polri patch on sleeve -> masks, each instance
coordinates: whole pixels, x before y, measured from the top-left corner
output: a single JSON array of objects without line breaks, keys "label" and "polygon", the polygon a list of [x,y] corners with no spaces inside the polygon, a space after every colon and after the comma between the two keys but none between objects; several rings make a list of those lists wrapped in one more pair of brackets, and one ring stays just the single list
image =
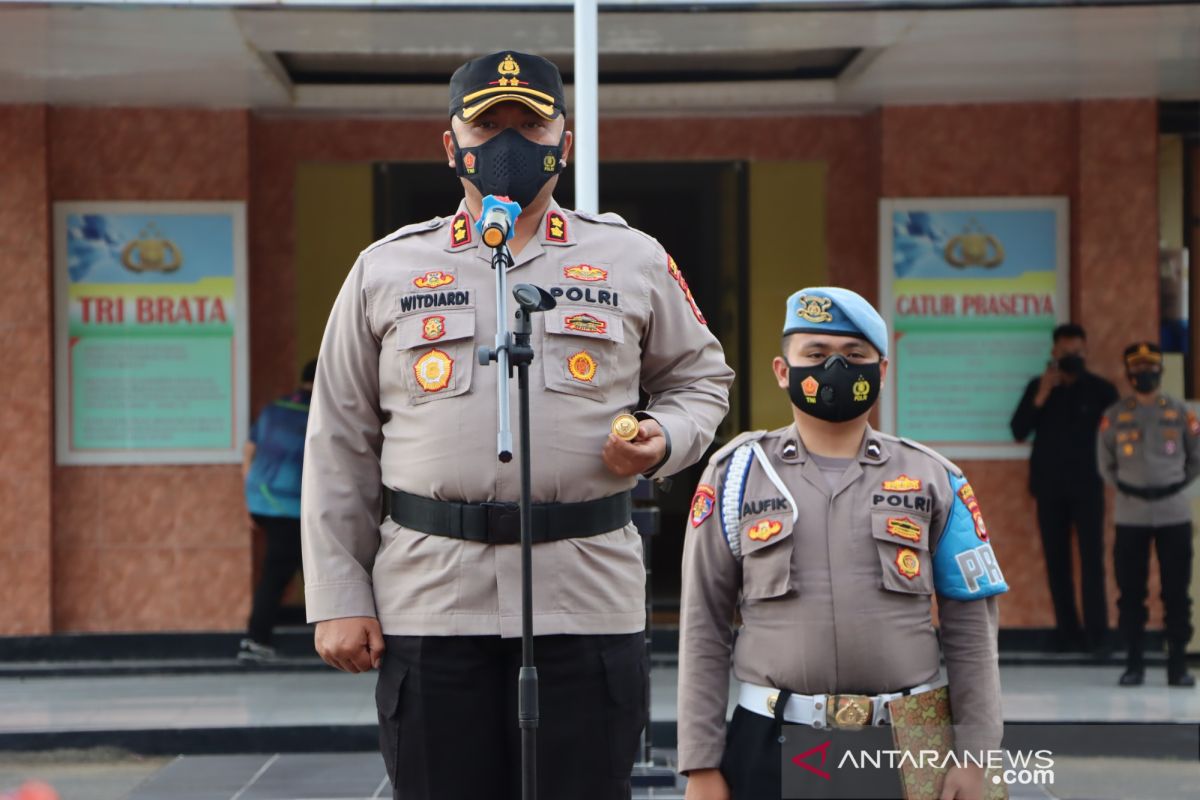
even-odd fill
[{"label": "polri patch on sleeve", "polygon": [[691,504],[691,524],[693,528],[697,528],[712,515],[715,508],[715,491],[713,487],[705,484],[699,484]]}]

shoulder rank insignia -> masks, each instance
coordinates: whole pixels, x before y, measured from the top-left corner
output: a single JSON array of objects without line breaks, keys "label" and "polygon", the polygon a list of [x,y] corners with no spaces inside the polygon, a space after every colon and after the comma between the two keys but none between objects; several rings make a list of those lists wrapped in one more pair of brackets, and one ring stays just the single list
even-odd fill
[{"label": "shoulder rank insignia", "polygon": [[431,271],[414,279],[413,283],[416,287],[424,289],[433,289],[452,284],[456,281],[453,275],[442,271]]},{"label": "shoulder rank insignia", "polygon": [[563,267],[563,273],[565,278],[588,282],[594,282],[607,280],[609,271],[586,264],[580,264],[578,265]]},{"label": "shoulder rank insignia", "polygon": [[709,485],[701,484],[697,488],[691,504],[691,524],[693,528],[698,527],[713,514],[715,506],[715,489]]},{"label": "shoulder rank insignia", "polygon": [[922,482],[918,479],[912,478],[903,473],[894,479],[885,481],[882,484],[883,490],[897,492],[909,492],[920,491],[922,487]]},{"label": "shoulder rank insignia", "polygon": [[782,530],[782,523],[776,520],[769,520],[765,519],[760,521],[749,529],[747,534],[750,539],[756,541],[766,541],[779,534]]},{"label": "shoulder rank insignia", "polygon": [[567,241],[567,223],[565,217],[558,212],[552,211],[547,213],[546,222],[545,236],[548,241],[562,243]]},{"label": "shoulder rank insignia", "polygon": [[667,258],[667,267],[669,275],[676,281],[684,295],[694,315],[701,324],[707,325],[706,319],[700,310],[696,302],[688,284],[681,271],[674,259],[668,253]]},{"label": "shoulder rank insignia", "polygon": [[921,525],[910,518],[906,516],[904,517],[892,517],[887,519],[886,527],[888,534],[900,538],[910,541],[916,542],[920,540],[922,531]]},{"label": "shoulder rank insignia", "polygon": [[567,365],[570,375],[577,380],[585,382],[592,382],[596,374],[598,365],[594,358],[586,351],[581,351],[568,357],[567,361]]},{"label": "shoulder rank insignia", "polygon": [[425,318],[422,322],[422,338],[430,341],[434,341],[442,338],[445,334],[445,316],[437,315]]},{"label": "shoulder rank insignia", "polygon": [[571,330],[584,333],[599,334],[606,334],[608,325],[607,322],[590,314],[584,313],[580,313],[565,318],[563,323],[565,328]]},{"label": "shoulder rank insignia", "polygon": [[453,219],[451,226],[451,247],[456,248],[470,243],[472,239],[470,219],[468,213],[464,211],[456,215]]},{"label": "shoulder rank insignia", "polygon": [[420,357],[414,365],[414,372],[418,383],[425,392],[436,392],[444,389],[449,385],[453,370],[453,361],[448,354],[438,349],[432,349]]},{"label": "shoulder rank insignia", "polygon": [[916,577],[920,574],[920,561],[918,556],[914,550],[906,547],[899,547],[895,561],[898,569],[901,575],[910,580]]}]

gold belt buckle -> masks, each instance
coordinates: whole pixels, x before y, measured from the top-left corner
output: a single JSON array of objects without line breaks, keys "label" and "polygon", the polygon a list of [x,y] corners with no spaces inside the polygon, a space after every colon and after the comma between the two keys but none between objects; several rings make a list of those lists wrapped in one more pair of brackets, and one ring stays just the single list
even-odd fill
[{"label": "gold belt buckle", "polygon": [[830,727],[845,730],[858,730],[869,724],[872,718],[872,701],[869,696],[861,695],[834,695],[832,699],[833,713]]}]

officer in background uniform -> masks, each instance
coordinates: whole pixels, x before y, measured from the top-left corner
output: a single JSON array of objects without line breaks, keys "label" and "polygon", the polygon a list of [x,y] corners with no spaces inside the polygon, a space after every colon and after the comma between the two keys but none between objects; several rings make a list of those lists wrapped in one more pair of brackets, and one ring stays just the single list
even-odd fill
[{"label": "officer in background uniform", "polygon": [[[744,433],[713,456],[695,494],[684,549],[679,690],[679,770],[689,775],[687,800],[778,798],[781,792],[779,723],[812,726],[821,741],[843,728],[887,722],[887,700],[935,688],[939,679],[939,645],[931,620],[931,603],[936,592],[955,724],[968,727],[956,746],[974,751],[998,748],[1002,732],[997,647],[997,594],[1007,591],[973,490],[958,467],[922,445],[874,431],[866,421],[886,375],[888,334],[883,319],[861,296],[842,288],[809,288],[788,298],[783,357],[774,359],[775,378],[791,399],[794,424],[777,430]],[[943,797],[979,798],[984,770],[972,766],[950,770]],[[726,733],[730,657],[739,686],[738,706]],[[732,621],[737,610],[743,623],[735,639]]]},{"label": "officer in background uniform", "polygon": [[[316,648],[328,663],[350,672],[380,668],[376,694],[384,758],[398,798],[445,800],[519,797],[520,767],[516,680],[521,657],[521,599],[519,530],[520,456],[504,465],[496,457],[498,369],[476,364],[476,347],[494,345],[496,297],[491,255],[475,226],[483,195],[507,195],[523,207],[515,229],[509,283],[537,283],[557,297],[558,306],[534,318],[531,388],[533,536],[533,619],[540,684],[537,778],[542,797],[585,800],[629,797],[631,769],[646,716],[644,572],[640,537],[631,522],[630,490],[639,476],[668,476],[699,460],[727,409],[732,374],[676,263],[658,242],[612,215],[563,210],[551,196],[570,151],[561,78],[555,65],[537,56],[504,50],[466,63],[450,80],[451,129],[443,135],[447,161],[461,179],[466,197],[454,214],[400,229],[362,251],[335,302],[322,343],[304,466],[303,533],[308,618],[317,622]],[[637,409],[640,387],[649,397],[636,438],[628,442],[610,432],[615,415]]]},{"label": "officer in background uniform", "polygon": [[1181,401],[1161,393],[1162,355],[1159,346],[1143,341],[1129,346],[1124,352],[1127,376],[1135,393],[1107,409],[1099,424],[1098,461],[1105,480],[1116,486],[1116,537],[1114,560],[1119,593],[1119,626],[1128,643],[1127,668],[1119,682],[1123,687],[1141,685],[1144,680],[1143,643],[1147,612],[1145,606],[1151,542],[1155,544],[1159,563],[1166,638],[1168,649],[1168,685],[1190,687],[1195,681],[1186,669],[1186,647],[1192,636],[1189,590],[1193,552],[1190,499],[1181,491],[1200,474],[1200,419]]}]

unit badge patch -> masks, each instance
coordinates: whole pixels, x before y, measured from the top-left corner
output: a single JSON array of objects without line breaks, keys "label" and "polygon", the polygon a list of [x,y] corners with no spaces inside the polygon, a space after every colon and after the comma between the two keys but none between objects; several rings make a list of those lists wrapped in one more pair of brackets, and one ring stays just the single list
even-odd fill
[{"label": "unit badge patch", "polygon": [[565,278],[588,282],[594,282],[607,280],[609,271],[586,264],[580,264],[578,265],[563,267],[563,273]]},{"label": "unit badge patch", "polygon": [[969,483],[965,483],[958,491],[958,495],[965,505],[972,516],[977,537],[982,541],[988,542],[988,533],[983,518],[979,504],[972,487]]},{"label": "unit badge patch", "polygon": [[764,519],[757,523],[748,530],[747,534],[750,539],[756,541],[766,541],[778,534],[782,531],[782,523],[776,520],[770,520]]},{"label": "unit badge patch", "polygon": [[1188,432],[1193,436],[1200,436],[1200,420],[1194,412],[1188,410],[1187,415]]},{"label": "unit badge patch", "polygon": [[905,474],[901,474],[898,478],[882,482],[882,490],[896,492],[912,492],[921,490],[922,485],[921,480],[909,477]]},{"label": "unit badge patch", "polygon": [[700,310],[696,302],[688,284],[681,271],[674,259],[668,253],[667,258],[667,266],[669,275],[675,280],[680,287],[694,315],[700,323],[706,325],[706,319]]},{"label": "unit badge patch", "polygon": [[593,357],[586,351],[581,351],[568,357],[567,362],[568,370],[571,376],[577,380],[585,382],[592,382],[597,372],[597,363]]},{"label": "unit badge patch", "polygon": [[892,517],[887,519],[887,532],[893,536],[915,542],[919,541],[921,536],[922,530],[920,524],[907,517]]},{"label": "unit badge patch", "polygon": [[597,334],[606,334],[608,323],[601,319],[586,313],[575,314],[564,319],[564,327],[570,330],[586,333]]},{"label": "unit badge patch", "polygon": [[440,271],[430,271],[423,275],[416,278],[413,282],[416,287],[424,289],[433,289],[452,284],[456,281],[453,275]]},{"label": "unit badge patch", "polygon": [[[458,247],[467,244],[471,242],[471,227],[469,216],[466,212],[461,212],[453,218],[451,229],[451,247]],[[474,154],[468,154],[471,158]]]},{"label": "unit badge patch", "polygon": [[699,527],[703,522],[711,516],[715,507],[715,491],[713,487],[702,484],[698,487],[691,504],[691,524],[693,528]]},{"label": "unit badge patch", "polygon": [[910,580],[916,577],[920,574],[920,561],[915,551],[906,547],[899,547],[895,562],[901,575]]},{"label": "unit badge patch", "polygon": [[1106,416],[1102,416],[1099,426],[1099,432],[1102,433],[1106,432],[1110,426],[1110,419]]},{"label": "unit badge patch", "polygon": [[425,318],[422,322],[422,338],[431,341],[435,341],[441,338],[445,335],[445,317],[438,315]]},{"label": "unit badge patch", "polygon": [[432,349],[420,357],[414,365],[414,370],[417,382],[425,392],[435,392],[445,389],[449,384],[452,376],[453,366],[453,360],[444,352],[438,349]]},{"label": "unit badge patch", "polygon": [[546,227],[545,236],[548,241],[559,242],[567,242],[567,224],[565,218],[557,212],[551,211],[546,215]]}]

